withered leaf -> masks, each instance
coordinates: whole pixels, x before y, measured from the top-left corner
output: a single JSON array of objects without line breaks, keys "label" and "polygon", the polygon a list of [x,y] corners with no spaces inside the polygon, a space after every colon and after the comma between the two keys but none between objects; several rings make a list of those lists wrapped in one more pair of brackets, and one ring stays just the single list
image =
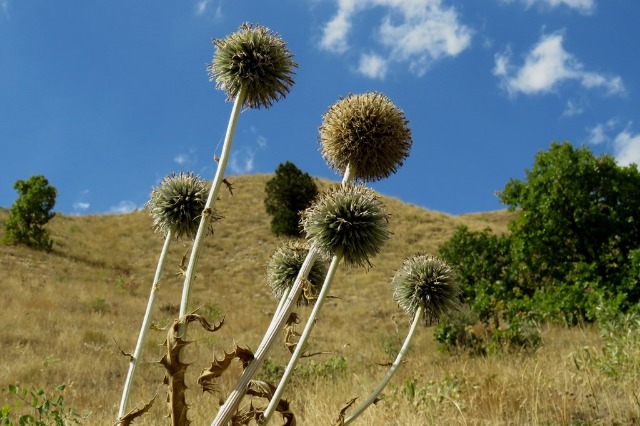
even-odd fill
[{"label": "withered leaf", "polygon": [[140,409],[134,409],[129,412],[122,417],[118,419],[118,422],[113,426],[130,426],[135,419],[142,416],[144,414],[150,409],[154,402],[157,396],[157,392],[152,399]]},{"label": "withered leaf", "polygon": [[356,398],[353,398],[348,402],[346,404],[341,410],[337,419],[333,426],[343,426],[344,424],[346,412],[356,401],[359,397],[354,397]]}]

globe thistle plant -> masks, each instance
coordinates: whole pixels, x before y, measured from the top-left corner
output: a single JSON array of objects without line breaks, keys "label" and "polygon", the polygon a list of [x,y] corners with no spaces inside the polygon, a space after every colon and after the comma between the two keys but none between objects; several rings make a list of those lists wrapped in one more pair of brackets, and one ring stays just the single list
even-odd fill
[{"label": "globe thistle plant", "polygon": [[[270,286],[275,297],[279,300],[290,291],[294,284],[309,251],[308,245],[303,242],[295,240],[291,240],[278,247],[267,263],[266,271],[267,281]],[[326,268],[323,262],[315,262],[312,267],[306,280],[309,286],[309,292],[302,292],[297,300],[298,305],[309,305],[313,301],[309,296],[318,294],[322,285],[327,272]]]},{"label": "globe thistle plant", "polygon": [[[189,172],[182,172],[178,174],[174,173],[164,178],[158,187],[152,190],[150,199],[146,205],[152,216],[154,230],[165,236],[171,231],[175,238],[179,239],[183,238],[194,239],[199,226],[199,219],[204,209],[210,187],[205,180]],[[213,230],[210,225],[207,232],[212,234]],[[220,216],[213,214],[217,220]]]},{"label": "globe thistle plant", "polygon": [[343,174],[348,166],[352,168],[355,178],[370,181],[380,180],[396,172],[408,155],[412,144],[411,132],[402,110],[397,107],[383,94],[376,92],[370,92],[356,95],[351,94],[332,105],[323,116],[323,122],[319,129],[319,139],[322,155],[331,167]]},{"label": "globe thistle plant", "polygon": [[308,238],[314,246],[327,255],[341,255],[346,265],[371,265],[369,259],[377,254],[389,237],[388,224],[388,217],[381,202],[373,190],[360,185],[346,185],[330,190],[319,198],[307,209],[302,214],[302,224]]},{"label": "globe thistle plant", "polygon": [[392,279],[392,285],[394,289],[394,298],[399,304],[413,319],[410,329],[397,356],[384,377],[373,392],[348,416],[342,421],[341,425],[348,425],[354,420],[369,406],[376,401],[379,395],[394,375],[408,351],[410,343],[420,322],[428,326],[432,324],[444,314],[458,306],[460,289],[456,281],[452,270],[447,263],[437,257],[425,254],[418,254],[404,261],[403,265],[396,273]]},{"label": "globe thistle plant", "polygon": [[424,254],[419,254],[405,260],[401,268],[397,271],[392,280],[392,285],[394,289],[394,298],[405,312],[413,317],[416,313],[422,307],[425,325],[432,325],[444,314],[458,306],[460,289],[455,279],[453,271],[445,261],[435,256]]},{"label": "globe thistle plant", "polygon": [[285,97],[293,83],[293,69],[298,66],[293,60],[293,56],[288,49],[285,42],[277,35],[264,26],[245,23],[237,31],[222,39],[213,39],[216,51],[213,61],[208,67],[210,79],[216,81],[216,87],[227,92],[227,100],[233,100],[240,93],[241,88],[245,88],[244,105],[251,108],[270,107],[273,102]]}]

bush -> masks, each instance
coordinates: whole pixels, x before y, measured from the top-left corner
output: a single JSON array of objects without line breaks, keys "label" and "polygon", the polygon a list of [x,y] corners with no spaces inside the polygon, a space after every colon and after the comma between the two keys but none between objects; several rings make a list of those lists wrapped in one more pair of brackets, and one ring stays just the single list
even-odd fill
[{"label": "bush", "polygon": [[13,186],[19,195],[10,210],[10,215],[5,225],[4,241],[8,244],[25,244],[32,247],[48,250],[52,248],[53,243],[44,227],[56,214],[51,212],[54,206],[57,193],[56,188],[50,185],[44,176],[39,175],[30,177],[27,181],[19,180]]},{"label": "bush", "polygon": [[303,172],[292,163],[288,161],[279,165],[275,172],[275,176],[268,181],[265,188],[266,195],[265,202],[266,212],[272,216],[271,223],[272,232],[276,235],[299,236],[302,231],[300,223],[300,212],[310,206],[311,202],[318,194],[318,189],[312,177],[308,174]]}]

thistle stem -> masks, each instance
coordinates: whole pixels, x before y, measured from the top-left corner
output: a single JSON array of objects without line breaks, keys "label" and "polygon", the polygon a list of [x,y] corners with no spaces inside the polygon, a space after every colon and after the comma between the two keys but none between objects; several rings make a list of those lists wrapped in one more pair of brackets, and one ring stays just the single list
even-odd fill
[{"label": "thistle stem", "polygon": [[119,419],[123,417],[126,413],[135,372],[140,360],[150,325],[151,316],[155,303],[158,288],[158,284],[161,278],[167,253],[172,241],[174,233],[171,228],[167,233],[163,247],[159,258],[155,275],[152,285],[147,306],[141,327],[137,343],[133,354],[130,359],[129,369],[125,382],[121,401],[118,414]]},{"label": "thistle stem", "polygon": [[342,258],[342,253],[338,252],[333,257],[326,276],[321,290],[316,301],[313,309],[308,319],[303,332],[297,344],[294,352],[267,408],[263,414],[264,417],[260,424],[267,424],[279,402],[282,394],[291,374],[303,352],[306,343],[315,324],[315,320],[325,300],[339,264]]},{"label": "thistle stem", "polygon": [[[211,219],[213,207],[217,198],[222,183],[232,144],[236,126],[238,119],[246,94],[246,88],[242,86],[235,100],[229,121],[220,158],[215,176],[210,189],[209,195],[202,214],[198,230],[193,245],[184,281],[179,315],[182,319],[189,311],[192,285],[203,239],[207,232],[208,225]],[[182,323],[180,327],[178,335],[184,339],[187,329],[187,323]]]},{"label": "thistle stem", "polygon": [[300,269],[295,282],[282,306],[276,313],[277,317],[272,322],[254,356],[254,358],[243,372],[235,387],[230,394],[225,402],[220,409],[211,426],[226,426],[230,420],[241,400],[244,396],[248,385],[260,366],[264,361],[278,333],[283,327],[290,314],[294,304],[299,296],[302,289],[302,283],[308,275],[319,254],[315,248],[311,248],[307,256]]},{"label": "thistle stem", "polygon": [[353,413],[348,416],[343,422],[343,426],[347,425],[360,415],[369,405],[375,401],[378,396],[386,386],[400,365],[409,348],[410,343],[416,330],[424,308],[421,305],[416,311],[414,318],[408,333],[398,355],[385,376],[374,391],[370,394],[368,398],[355,409]]}]

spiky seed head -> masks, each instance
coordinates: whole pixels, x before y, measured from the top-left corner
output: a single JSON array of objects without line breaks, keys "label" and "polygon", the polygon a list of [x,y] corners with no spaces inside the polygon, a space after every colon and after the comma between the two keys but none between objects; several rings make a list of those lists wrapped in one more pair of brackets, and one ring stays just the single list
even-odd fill
[{"label": "spiky seed head", "polygon": [[389,237],[388,224],[388,216],[381,201],[374,191],[362,185],[346,185],[331,189],[320,197],[307,209],[303,212],[301,221],[307,237],[316,248],[327,255],[342,254],[345,264],[349,266],[371,266],[370,259],[380,252],[383,245]]},{"label": "spiky seed head", "polygon": [[413,317],[419,307],[423,307],[425,324],[429,326],[437,322],[440,317],[449,311],[458,308],[460,289],[456,281],[454,272],[446,262],[438,257],[426,254],[419,254],[405,260],[402,266],[396,273],[392,279],[392,285],[394,289],[394,298],[407,314]]},{"label": "spiky seed head", "polygon": [[243,85],[246,91],[243,105],[253,108],[270,107],[273,102],[285,97],[294,83],[293,77],[294,73],[293,69],[298,66],[293,60],[293,56],[288,49],[285,42],[275,33],[263,26],[245,23],[240,26],[239,30],[222,39],[213,39],[215,50],[213,61],[207,67],[210,79],[216,81],[216,87],[226,92],[228,101],[234,100]]},{"label": "spiky seed head", "polygon": [[[305,242],[297,240],[289,240],[278,247],[269,260],[267,264],[267,281],[272,290],[274,296],[279,300],[288,289],[292,288],[309,251],[309,247]],[[318,259],[312,267],[308,275],[307,280],[310,291],[303,291],[297,301],[298,305],[308,305],[313,302],[310,296],[317,295],[322,287],[327,271],[324,262]]]},{"label": "spiky seed head", "polygon": [[343,174],[350,164],[356,178],[367,181],[376,181],[387,177],[396,172],[408,155],[412,144],[411,132],[402,110],[397,107],[383,94],[376,92],[370,92],[363,94],[351,94],[332,105],[323,116],[323,122],[319,129],[319,140],[323,157],[333,169]]},{"label": "spiky seed head", "polygon": [[[179,174],[173,173],[162,180],[159,186],[153,189],[149,200],[145,206],[150,212],[153,219],[153,229],[165,236],[171,229],[177,239],[187,238],[192,240],[197,232],[202,214],[206,204],[210,185],[203,179],[189,172],[180,172]],[[214,212],[211,217],[214,221],[221,217]],[[208,232],[212,234],[213,230],[210,224]]]}]

